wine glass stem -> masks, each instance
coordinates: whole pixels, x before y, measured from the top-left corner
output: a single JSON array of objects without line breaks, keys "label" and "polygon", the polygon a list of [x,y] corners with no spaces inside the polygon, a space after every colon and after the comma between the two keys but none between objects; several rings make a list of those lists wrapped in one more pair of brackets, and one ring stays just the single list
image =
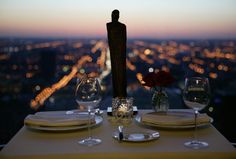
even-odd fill
[{"label": "wine glass stem", "polygon": [[194,136],[194,141],[195,141],[199,140],[197,138],[197,123],[198,111],[196,110],[194,110],[194,121],[195,125]]},{"label": "wine glass stem", "polygon": [[89,121],[88,126],[88,134],[90,140],[92,138],[91,131],[91,109],[88,109],[88,119],[89,117],[88,123]]}]

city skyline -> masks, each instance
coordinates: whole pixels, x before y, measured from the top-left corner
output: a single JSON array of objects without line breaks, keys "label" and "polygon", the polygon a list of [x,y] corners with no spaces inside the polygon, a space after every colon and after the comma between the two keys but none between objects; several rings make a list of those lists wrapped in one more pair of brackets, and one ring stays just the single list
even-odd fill
[{"label": "city skyline", "polygon": [[208,39],[236,39],[236,11],[234,6],[236,6],[236,1],[232,0],[164,0],[151,0],[147,1],[141,0],[122,0],[118,1],[112,0],[59,0],[23,0],[19,1],[15,0],[2,0],[0,3],[0,37],[87,37],[106,37],[106,23],[111,21],[111,13],[113,9],[120,9],[120,22],[127,24],[128,38],[145,38],[166,39],[170,38],[175,39],[179,38]]}]

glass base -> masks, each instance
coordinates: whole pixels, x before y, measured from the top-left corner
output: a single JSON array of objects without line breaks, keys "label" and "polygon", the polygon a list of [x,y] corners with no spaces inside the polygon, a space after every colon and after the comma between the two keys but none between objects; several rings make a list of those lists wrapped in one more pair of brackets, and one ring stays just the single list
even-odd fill
[{"label": "glass base", "polygon": [[84,139],[78,142],[79,144],[89,146],[93,146],[101,143],[102,142],[101,139],[91,138],[88,138]]},{"label": "glass base", "polygon": [[199,149],[203,148],[208,147],[208,143],[207,142],[192,140],[194,141],[191,141],[184,143],[185,146],[189,148],[195,149]]}]

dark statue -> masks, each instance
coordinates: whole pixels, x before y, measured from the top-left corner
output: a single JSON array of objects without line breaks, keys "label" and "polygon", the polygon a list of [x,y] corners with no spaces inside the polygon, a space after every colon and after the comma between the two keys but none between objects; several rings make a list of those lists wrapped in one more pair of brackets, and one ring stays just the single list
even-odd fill
[{"label": "dark statue", "polygon": [[110,51],[112,74],[113,95],[113,98],[118,97],[126,97],[127,95],[126,89],[127,85],[126,70],[126,44],[127,40],[126,29],[126,25],[121,23],[118,21],[119,17],[119,11],[117,10],[113,10],[112,13],[112,22],[107,23],[108,42]]}]

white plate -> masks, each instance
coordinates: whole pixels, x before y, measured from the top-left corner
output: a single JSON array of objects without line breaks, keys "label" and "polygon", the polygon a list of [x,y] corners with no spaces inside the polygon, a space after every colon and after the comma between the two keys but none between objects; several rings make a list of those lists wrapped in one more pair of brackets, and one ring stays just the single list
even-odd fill
[{"label": "white plate", "polygon": [[[128,133],[124,133],[124,137],[123,137],[122,141],[129,142],[145,142],[155,140],[159,138],[160,136],[159,132],[155,131],[156,132],[138,132]],[[118,137],[119,136],[119,132],[114,132],[113,137],[114,138],[117,140],[119,140]]]},{"label": "white plate", "polygon": [[[185,129],[194,128],[195,126],[194,124],[190,125],[164,125],[164,123],[160,125],[152,123],[144,122],[141,121],[141,117],[142,116],[138,115],[134,118],[136,119],[134,120],[140,124],[153,127],[167,129]],[[208,123],[202,123],[197,125],[197,127],[202,127],[210,125],[213,121],[212,117],[211,119],[210,117],[210,122]],[[172,111],[175,113],[181,113],[185,114],[184,113],[188,114],[191,112],[186,112]]]},{"label": "white plate", "polygon": [[[61,131],[65,131],[78,130],[83,129],[88,127],[88,125],[84,125],[72,126],[53,127],[47,126],[49,127],[45,126],[40,126],[30,125],[26,125],[28,128],[36,130],[51,131],[56,131],[54,132]],[[102,123],[103,119],[101,116],[99,116],[95,115],[95,123],[90,126],[93,127],[98,125]]]}]

